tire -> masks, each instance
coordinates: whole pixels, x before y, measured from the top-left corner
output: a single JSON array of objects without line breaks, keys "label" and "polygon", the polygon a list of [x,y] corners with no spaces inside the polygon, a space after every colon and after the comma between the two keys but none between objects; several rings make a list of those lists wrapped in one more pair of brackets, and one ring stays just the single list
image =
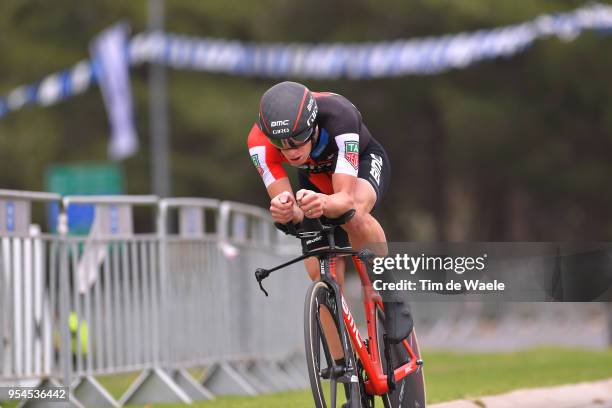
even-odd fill
[{"label": "tire", "polygon": [[[335,300],[333,292],[326,283],[319,281],[312,283],[307,292],[304,310],[304,329],[306,358],[312,393],[316,408],[341,408],[346,401],[352,401],[347,406],[353,408],[362,408],[358,382],[347,384],[343,384],[323,377],[322,370],[334,366],[325,337],[322,331],[319,316],[319,306],[327,307],[334,319],[338,336],[341,336],[338,328],[339,314],[335,305]],[[334,387],[336,394],[336,403],[332,404],[331,394]],[[355,367],[354,353],[350,353],[351,365]]]},{"label": "tire", "polygon": [[[383,404],[385,408],[425,408],[426,404],[425,395],[425,387],[423,370],[422,366],[417,371],[403,378],[396,383],[395,390],[382,396]],[[384,328],[383,324],[384,318],[383,312],[377,306],[376,321],[376,325],[378,336],[378,346],[383,368],[383,372],[387,374],[409,360],[409,355],[406,349],[402,343],[396,344],[391,344],[391,354],[392,370],[387,370],[387,364],[384,352],[384,344],[383,340]],[[408,342],[419,360],[421,358],[416,334],[414,328],[408,338]]]}]

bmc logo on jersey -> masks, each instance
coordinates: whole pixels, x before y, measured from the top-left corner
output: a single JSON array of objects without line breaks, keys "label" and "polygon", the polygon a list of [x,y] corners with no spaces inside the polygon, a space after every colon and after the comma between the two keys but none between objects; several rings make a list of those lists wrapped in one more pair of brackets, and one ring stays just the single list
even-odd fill
[{"label": "bmc logo on jersey", "polygon": [[345,158],[353,167],[354,169],[358,169],[359,159],[359,141],[345,141],[345,153],[344,151]]},{"label": "bmc logo on jersey", "polygon": [[251,158],[253,163],[257,170],[261,177],[263,174],[263,169],[259,161],[258,155],[256,154],[252,155],[251,154]]},{"label": "bmc logo on jersey", "polygon": [[382,170],[383,162],[382,157],[373,153],[370,154],[370,155],[372,159],[370,175],[374,178],[378,186],[379,184],[380,186],[380,179]]}]

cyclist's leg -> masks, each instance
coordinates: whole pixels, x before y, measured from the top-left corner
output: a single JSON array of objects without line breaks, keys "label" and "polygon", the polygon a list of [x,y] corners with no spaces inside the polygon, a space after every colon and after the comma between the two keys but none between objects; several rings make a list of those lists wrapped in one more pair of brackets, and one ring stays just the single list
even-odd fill
[{"label": "cyclist's leg", "polygon": [[370,183],[358,177],[357,181],[354,198],[356,213],[354,217],[346,224],[343,227],[348,233],[352,247],[357,250],[361,249],[369,243],[383,244],[373,248],[378,256],[385,256],[387,252],[385,233],[381,225],[370,213],[376,202],[377,197],[375,192]]}]

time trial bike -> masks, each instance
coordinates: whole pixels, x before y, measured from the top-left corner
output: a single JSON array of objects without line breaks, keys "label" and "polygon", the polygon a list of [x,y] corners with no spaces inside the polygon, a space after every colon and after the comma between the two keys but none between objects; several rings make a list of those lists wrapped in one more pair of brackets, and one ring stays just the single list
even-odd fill
[{"label": "time trial bike", "polygon": [[[383,323],[385,319],[385,305],[380,294],[373,288],[367,270],[368,260],[375,255],[369,250],[356,251],[350,248],[335,247],[334,230],[351,219],[356,210],[351,210],[339,217],[334,219],[324,218],[313,220],[315,227],[304,230],[291,224],[275,224],[281,231],[304,240],[319,241],[320,237],[327,237],[330,246],[322,249],[308,250],[304,244],[301,256],[270,269],[258,268],[254,274],[262,291],[268,295],[262,283],[271,273],[309,257],[315,257],[319,260],[320,279],[311,284],[306,295],[304,310],[304,329],[307,366],[314,401],[317,408],[334,408],[338,406],[352,408],[373,408],[379,396],[385,408],[425,408],[425,389],[422,362],[414,327],[408,336],[395,344],[391,342]],[[335,259],[351,256],[362,284],[364,305],[367,327],[367,338],[362,337],[340,287],[336,282]],[[344,361],[340,363],[332,358],[329,341],[330,333],[324,332],[321,317],[321,309],[325,307],[334,320],[336,333],[331,334],[340,339],[344,354]],[[338,384],[343,384],[344,393],[338,393]]]}]

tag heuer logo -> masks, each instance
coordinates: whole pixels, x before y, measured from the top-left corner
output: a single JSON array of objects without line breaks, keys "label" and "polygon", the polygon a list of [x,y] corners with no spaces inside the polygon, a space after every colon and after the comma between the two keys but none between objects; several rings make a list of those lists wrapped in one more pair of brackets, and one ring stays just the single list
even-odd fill
[{"label": "tag heuer logo", "polygon": [[358,169],[359,157],[359,142],[355,141],[345,141],[345,157],[348,162],[356,169]]},{"label": "tag heuer logo", "polygon": [[253,163],[257,170],[260,175],[263,175],[263,169],[259,161],[258,155],[256,154],[252,155],[251,154],[251,158]]}]

